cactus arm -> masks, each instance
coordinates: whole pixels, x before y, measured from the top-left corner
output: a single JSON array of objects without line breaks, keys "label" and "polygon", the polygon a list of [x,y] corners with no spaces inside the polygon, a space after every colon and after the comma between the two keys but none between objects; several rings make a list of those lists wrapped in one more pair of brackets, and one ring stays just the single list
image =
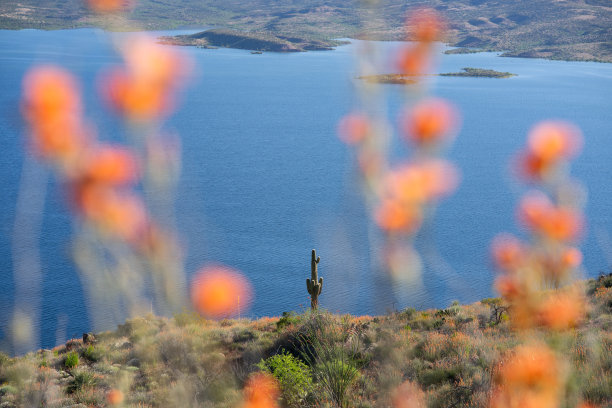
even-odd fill
[{"label": "cactus arm", "polygon": [[321,276],[319,279],[319,292],[320,294],[322,287],[323,283],[323,279]]},{"label": "cactus arm", "polygon": [[310,279],[306,279],[307,289],[308,293],[311,294],[312,292],[311,280]]}]

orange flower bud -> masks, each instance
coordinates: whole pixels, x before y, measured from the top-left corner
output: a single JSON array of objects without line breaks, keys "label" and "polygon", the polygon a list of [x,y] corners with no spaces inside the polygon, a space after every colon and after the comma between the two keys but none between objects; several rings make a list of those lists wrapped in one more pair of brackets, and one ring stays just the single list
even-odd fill
[{"label": "orange flower bud", "polygon": [[403,203],[418,204],[424,204],[439,199],[452,193],[456,188],[459,182],[459,176],[455,167],[447,161],[436,159],[420,162],[407,164],[390,173],[385,180],[386,193],[391,197]]},{"label": "orange flower bud", "polygon": [[428,46],[418,43],[416,44],[411,44],[404,47],[399,51],[397,58],[397,67],[401,73],[412,76],[420,76],[425,74],[430,70],[432,63],[431,51]]},{"label": "orange flower bud", "polygon": [[365,140],[371,131],[371,127],[368,118],[364,115],[357,113],[353,113],[343,117],[339,123],[338,128],[338,133],[341,140],[348,144],[356,144]]},{"label": "orange flower bud", "polygon": [[112,389],[107,392],[106,397],[107,402],[111,405],[118,405],[122,403],[124,399],[124,395],[123,394],[120,390],[116,389]]},{"label": "orange flower bud", "polygon": [[570,268],[577,268],[582,262],[583,257],[582,253],[578,248],[570,247],[563,251],[561,258],[561,263],[563,267]]},{"label": "orange flower bud", "polygon": [[550,163],[537,156],[530,152],[524,152],[519,158],[519,163],[518,161],[520,175],[527,179],[538,180],[542,180],[550,169]]},{"label": "orange flower bud", "polygon": [[525,261],[526,251],[522,243],[515,237],[509,234],[500,234],[493,240],[492,249],[493,258],[497,267],[503,270],[511,271]]},{"label": "orange flower bud", "polygon": [[421,226],[422,216],[420,209],[413,205],[407,205],[395,200],[390,199],[382,202],[375,214],[375,219],[379,227],[388,231],[392,231],[410,233],[415,231]]},{"label": "orange flower bud", "polygon": [[151,119],[159,115],[167,113],[170,109],[170,100],[165,99],[164,89],[154,84],[150,84],[145,80],[130,76],[126,73],[120,70],[115,70],[106,77],[105,82],[106,95],[110,103],[120,112],[131,118],[138,119]]},{"label": "orange flower bud", "polygon": [[568,208],[554,206],[544,194],[538,193],[531,193],[522,200],[519,210],[519,218],[523,224],[535,232],[552,240],[565,241],[575,240],[579,236],[582,231],[583,222],[581,214],[575,210]]},{"label": "orange flower bud", "polygon": [[419,146],[424,146],[433,145],[449,139],[453,134],[458,124],[458,113],[455,107],[444,99],[432,98],[421,102],[405,113],[402,125],[405,136],[411,141]]},{"label": "orange flower bud", "polygon": [[201,269],[196,276],[191,285],[191,299],[196,310],[203,315],[214,318],[226,318],[247,309],[250,303],[252,290],[251,286],[245,277],[237,272],[227,267],[221,266],[209,266]]},{"label": "orange flower bud", "polygon": [[421,9],[413,12],[409,17],[406,23],[406,27],[409,34],[409,40],[423,42],[427,43],[441,40],[446,30],[446,23],[440,15],[440,14],[433,9]]},{"label": "orange flower bud", "polygon": [[538,124],[531,129],[528,138],[528,151],[545,162],[554,162],[563,159],[567,159],[572,157],[577,154],[581,147],[582,143],[582,136],[580,130],[572,124],[560,121],[546,121]]},{"label": "orange flower bud", "polygon": [[575,292],[567,293],[556,293],[547,297],[541,304],[539,308],[538,319],[539,323],[553,330],[565,330],[576,326],[583,320],[585,313],[585,306],[584,299]]},{"label": "orange flower bud", "polygon": [[502,275],[497,278],[495,282],[495,287],[502,297],[506,299],[511,302],[516,299],[522,296],[524,292],[522,287],[515,276]]},{"label": "orange flower bud", "polygon": [[418,385],[409,381],[406,381],[395,389],[392,395],[392,406],[395,408],[426,408],[425,394]]},{"label": "orange flower bud", "polygon": [[98,13],[110,13],[114,12],[123,11],[127,9],[131,6],[132,0],[87,0],[88,6],[94,11]]},{"label": "orange flower bud", "polygon": [[126,64],[126,69],[117,69],[107,74],[102,83],[103,90],[109,101],[118,111],[135,120],[150,120],[160,115],[164,115],[170,112],[173,106],[174,92],[185,78],[191,67],[190,63],[174,48],[158,44],[152,39],[145,36],[136,36],[124,46],[123,54]]},{"label": "orange flower bud", "polygon": [[553,408],[558,406],[563,383],[563,373],[561,365],[555,355],[546,345],[519,345],[510,356],[498,367],[498,372],[495,379],[498,387],[493,394],[491,404],[492,408],[512,408],[516,407],[535,408]]},{"label": "orange flower bud", "polygon": [[62,159],[75,154],[81,149],[84,142],[84,135],[80,117],[82,110],[81,101],[76,80],[70,73],[58,67],[45,65],[36,67],[27,72],[23,82],[23,113],[30,125],[34,149],[40,154],[46,157],[56,159]]},{"label": "orange flower bud", "polygon": [[115,191],[114,189],[85,184],[75,186],[75,201],[77,208],[83,215],[87,221],[91,222],[104,233],[117,237],[131,243],[138,244],[146,231],[149,221],[143,202],[134,194]]},{"label": "orange flower bud", "polygon": [[244,389],[244,402],[241,408],[278,408],[279,406],[278,401],[280,394],[279,388],[277,382],[270,374],[259,372],[250,376]]},{"label": "orange flower bud", "polygon": [[124,147],[101,146],[91,150],[84,158],[80,176],[85,182],[109,185],[117,185],[128,184],[136,182],[138,176],[136,160],[132,153]]}]

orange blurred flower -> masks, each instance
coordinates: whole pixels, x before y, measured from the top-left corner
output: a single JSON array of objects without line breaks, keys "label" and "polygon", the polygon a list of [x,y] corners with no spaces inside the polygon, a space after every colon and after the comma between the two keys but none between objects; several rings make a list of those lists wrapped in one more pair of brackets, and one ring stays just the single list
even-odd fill
[{"label": "orange blurred flower", "polygon": [[538,322],[544,326],[554,330],[564,330],[575,327],[583,320],[585,313],[585,303],[583,298],[575,290],[570,292],[550,294],[539,306]]},{"label": "orange blurred flower", "polygon": [[100,13],[108,13],[126,10],[126,9],[130,7],[133,1],[134,0],[87,0],[88,7],[94,11]]},{"label": "orange blurred flower", "polygon": [[370,123],[368,119],[365,115],[358,113],[352,113],[343,117],[339,123],[338,128],[338,133],[341,140],[348,144],[356,144],[365,140],[371,131]]},{"label": "orange blurred flower", "polygon": [[420,227],[422,219],[422,206],[451,193],[456,187],[458,183],[458,177],[457,172],[451,164],[443,160],[436,160],[432,159],[420,162],[407,164],[389,173],[384,182],[383,199],[375,214],[375,220],[381,228],[391,231],[413,232]]},{"label": "orange blurred flower", "polygon": [[43,156],[55,159],[63,159],[69,156],[73,156],[81,149],[84,142],[84,134],[81,120],[82,106],[76,79],[68,72],[59,67],[48,65],[31,68],[25,76],[23,82],[23,113],[31,128],[33,146],[36,151]]},{"label": "orange blurred flower", "polygon": [[106,397],[107,402],[111,405],[118,405],[122,403],[124,399],[124,395],[123,394],[120,390],[116,389],[112,389],[107,392]]},{"label": "orange blurred flower", "polygon": [[222,266],[209,266],[201,269],[197,274],[191,285],[191,296],[192,302],[196,310],[203,315],[214,318],[225,318],[247,309],[250,303],[252,294],[251,286],[247,279],[242,275],[230,268]]},{"label": "orange blurred flower", "polygon": [[433,9],[420,9],[411,13],[406,22],[406,28],[409,34],[408,40],[423,42],[427,43],[435,41],[441,41],[446,29],[447,24],[438,12]]},{"label": "orange blurred flower", "polygon": [[89,150],[83,158],[79,176],[83,182],[108,185],[119,185],[130,184],[136,182],[138,178],[138,174],[136,160],[133,154],[127,149],[122,147],[108,146],[99,146]]},{"label": "orange blurred flower", "polygon": [[578,249],[573,247],[569,247],[562,252],[561,259],[561,263],[563,267],[570,268],[577,268],[582,262],[583,257],[582,252]]},{"label": "orange blurred flower", "polygon": [[547,162],[558,161],[556,160],[570,158],[577,154],[581,147],[582,143],[582,138],[580,130],[572,124],[560,121],[547,121],[539,123],[532,128],[528,137],[528,146],[529,152]]},{"label": "orange blurred flower", "polygon": [[564,373],[562,367],[554,353],[546,345],[535,344],[518,346],[510,356],[499,365],[495,380],[498,386],[493,393],[491,404],[492,408],[558,408],[560,394],[562,390]]},{"label": "orange blurred flower", "polygon": [[158,116],[167,114],[172,110],[174,103],[174,92],[185,78],[190,68],[190,63],[177,51],[171,47],[158,44],[152,39],[145,36],[137,36],[126,44],[123,50],[123,55],[126,62],[126,69],[116,69],[106,76],[103,81],[103,88],[111,104],[126,116],[136,120],[150,120]]},{"label": "orange blurred flower", "polygon": [[521,154],[518,158],[518,165],[519,175],[527,179],[542,180],[546,178],[552,168],[550,163],[528,151]]},{"label": "orange blurred flower", "polygon": [[393,391],[391,399],[393,408],[426,408],[425,394],[418,385],[409,381],[405,381]]},{"label": "orange blurred flower", "polygon": [[420,227],[422,220],[422,214],[421,210],[418,206],[404,203],[393,199],[388,199],[383,201],[376,211],[374,216],[376,221],[380,228],[389,231],[399,231],[407,233],[413,232]]},{"label": "orange blurred flower", "polygon": [[512,302],[520,298],[525,296],[525,290],[523,286],[515,275],[503,275],[498,277],[495,281],[495,287],[502,297]]},{"label": "orange blurred flower", "polygon": [[523,224],[535,232],[552,240],[565,241],[575,240],[582,233],[583,222],[581,214],[577,211],[573,209],[564,207],[558,207],[552,204],[550,200],[543,193],[533,192],[523,198],[519,208],[519,218]]},{"label": "orange blurred flower", "polygon": [[151,119],[163,114],[168,113],[171,109],[171,101],[165,93],[165,89],[156,86],[152,86],[143,79],[131,77],[125,72],[121,70],[115,70],[106,78],[107,86],[107,97],[117,110],[131,118],[138,119]]},{"label": "orange blurred flower", "polygon": [[582,136],[580,130],[575,126],[569,123],[560,121],[546,121],[540,123],[533,127],[528,136],[528,149],[520,156],[520,168],[524,176],[528,178],[539,180],[545,179],[550,173],[556,169],[557,164],[574,156],[578,153],[582,145]]},{"label": "orange blurred flower", "polygon": [[420,146],[425,146],[437,144],[448,139],[453,133],[458,125],[459,117],[457,110],[453,105],[444,99],[434,98],[430,98],[419,103],[405,113],[402,121],[402,125],[405,136],[410,140]]},{"label": "orange blurred flower", "polygon": [[527,255],[525,246],[517,238],[510,234],[500,234],[494,238],[492,245],[492,253],[495,264],[500,269],[510,271],[524,263]]},{"label": "orange blurred flower", "polygon": [[572,271],[579,267],[582,261],[582,254],[579,249],[572,247],[564,247],[553,253],[545,254],[539,259],[543,270],[542,272],[543,276],[547,282],[554,285],[557,287],[569,276]]},{"label": "orange blurred flower", "polygon": [[427,73],[430,69],[432,65],[432,59],[430,47],[421,43],[417,43],[415,44],[410,44],[405,46],[399,51],[396,64],[401,73],[412,76],[421,76]]},{"label": "orange blurred flower", "polygon": [[244,388],[244,402],[241,408],[279,408],[278,400],[280,395],[278,384],[270,374],[259,372],[250,376]]},{"label": "orange blurred flower", "polygon": [[87,185],[76,185],[74,191],[77,208],[87,220],[91,222],[102,232],[134,244],[139,242],[146,230],[149,220],[143,202],[134,194],[127,192],[120,192],[109,188]]},{"label": "orange blurred flower", "polygon": [[459,182],[459,177],[458,172],[452,164],[442,159],[432,159],[423,161],[407,164],[389,173],[385,181],[385,193],[390,197],[402,203],[420,204],[424,204],[430,201],[438,199],[450,194],[455,190]]}]

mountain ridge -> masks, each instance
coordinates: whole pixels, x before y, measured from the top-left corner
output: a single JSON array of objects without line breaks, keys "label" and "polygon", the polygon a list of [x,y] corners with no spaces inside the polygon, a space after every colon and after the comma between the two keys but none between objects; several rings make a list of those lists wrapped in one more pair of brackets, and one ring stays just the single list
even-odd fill
[{"label": "mountain ridge", "polygon": [[254,0],[246,1],[228,0],[221,5],[213,0],[142,0],[126,12],[127,21],[110,19],[95,15],[88,11],[80,0],[23,0],[18,3],[0,5],[0,28],[8,29],[31,28],[51,29],[96,26],[114,30],[135,28],[145,30],[211,26],[248,32],[270,32],[275,35],[327,40],[338,38],[367,38],[379,40],[405,40],[403,25],[406,16],[413,7],[432,7],[448,17],[450,29],[446,42],[454,46],[478,48],[489,51],[503,51],[507,56],[612,62],[612,3],[606,0],[569,0],[565,1],[543,0],[505,2],[498,0],[428,0],[407,4],[399,0],[388,0],[375,9],[339,0],[296,0],[279,3],[269,0]]}]

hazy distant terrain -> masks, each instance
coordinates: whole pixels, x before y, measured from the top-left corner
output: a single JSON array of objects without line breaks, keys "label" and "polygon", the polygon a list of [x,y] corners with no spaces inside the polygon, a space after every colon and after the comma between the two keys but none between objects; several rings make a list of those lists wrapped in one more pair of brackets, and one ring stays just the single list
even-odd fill
[{"label": "hazy distant terrain", "polygon": [[447,16],[452,29],[447,42],[454,45],[502,51],[513,56],[612,62],[612,0],[435,0],[412,2],[397,0],[382,1],[376,8],[365,8],[362,3],[343,0],[290,0],[284,1],[260,0],[140,0],[123,21],[110,23],[90,14],[81,0],[23,0],[18,2],[0,2],[0,28],[62,28],[98,25],[119,29],[135,25],[145,29],[214,26],[239,30],[272,32],[277,35],[319,38],[364,37],[379,39],[404,39],[402,26],[407,12],[414,7],[434,7]]}]

